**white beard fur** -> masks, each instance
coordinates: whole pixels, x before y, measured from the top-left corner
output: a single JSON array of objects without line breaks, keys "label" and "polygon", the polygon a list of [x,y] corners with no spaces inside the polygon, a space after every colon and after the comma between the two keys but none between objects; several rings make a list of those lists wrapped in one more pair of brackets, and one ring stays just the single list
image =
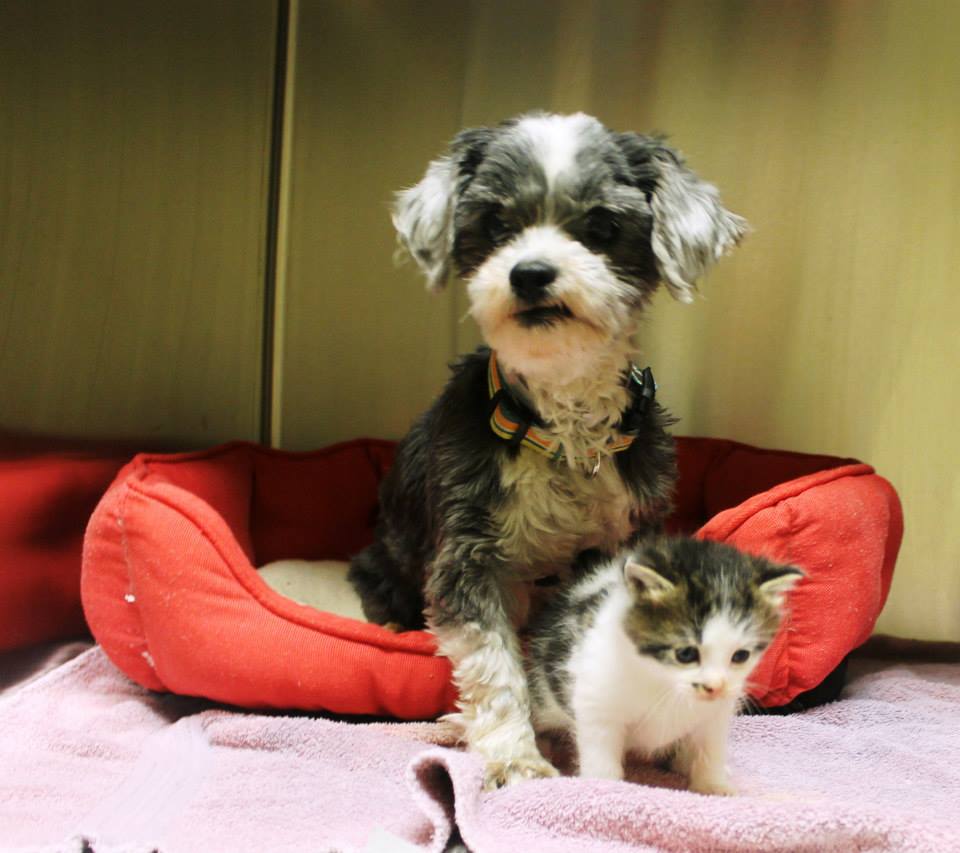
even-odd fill
[{"label": "white beard fur", "polygon": [[[549,427],[542,431],[561,444],[570,467],[587,468],[586,456],[610,454],[606,442],[630,399],[623,379],[637,353],[633,338],[638,321],[637,291],[615,277],[602,259],[552,225],[530,227],[488,258],[467,283],[472,313],[490,347],[496,351],[499,363],[513,389],[520,392]],[[563,302],[574,315],[546,327],[524,328],[513,315],[519,306],[510,287],[510,269],[526,259],[546,260],[559,271],[548,302]]]}]

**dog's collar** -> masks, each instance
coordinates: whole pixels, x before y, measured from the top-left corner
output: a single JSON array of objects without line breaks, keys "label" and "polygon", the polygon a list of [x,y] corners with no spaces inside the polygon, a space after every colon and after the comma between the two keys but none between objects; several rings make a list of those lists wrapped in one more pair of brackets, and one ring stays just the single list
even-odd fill
[{"label": "dog's collar", "polygon": [[[560,444],[541,431],[547,426],[538,415],[512,391],[498,364],[495,352],[491,349],[488,364],[488,384],[490,407],[490,426],[494,433],[514,447],[526,447],[557,461],[563,459],[565,454]],[[643,416],[654,401],[657,388],[651,369],[647,367],[641,370],[632,364],[624,380],[629,392],[629,402],[613,432],[607,439],[606,451],[615,453],[627,450],[635,440]],[[586,457],[599,463],[601,456],[596,450]]]}]

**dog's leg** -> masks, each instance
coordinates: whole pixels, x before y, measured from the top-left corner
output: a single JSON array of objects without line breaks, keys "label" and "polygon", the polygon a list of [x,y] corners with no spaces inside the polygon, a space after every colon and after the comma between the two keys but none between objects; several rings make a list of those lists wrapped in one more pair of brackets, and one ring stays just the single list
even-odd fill
[{"label": "dog's leg", "polygon": [[394,630],[418,630],[424,627],[423,610],[422,579],[405,570],[404,564],[393,557],[389,549],[380,541],[376,541],[353,558],[347,577],[359,596],[367,621],[387,626]]},{"label": "dog's leg", "polygon": [[433,566],[427,586],[428,602],[428,624],[437,638],[440,652],[452,660],[467,745],[486,762],[485,787],[491,789],[525,779],[557,775],[557,771],[541,756],[537,747],[531,719],[529,693],[516,632],[512,624],[513,608],[507,597],[508,584],[504,583],[502,563],[490,548],[474,540],[452,537],[458,547],[443,547]]}]

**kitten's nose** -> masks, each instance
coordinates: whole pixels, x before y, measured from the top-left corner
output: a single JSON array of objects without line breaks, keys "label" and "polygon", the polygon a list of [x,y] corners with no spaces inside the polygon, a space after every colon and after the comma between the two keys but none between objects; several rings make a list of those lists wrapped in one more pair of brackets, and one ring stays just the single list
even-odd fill
[{"label": "kitten's nose", "polygon": [[701,698],[710,700],[718,698],[724,695],[726,691],[726,681],[723,679],[713,679],[693,684]]},{"label": "kitten's nose", "polygon": [[509,276],[511,287],[516,296],[525,302],[534,304],[544,299],[546,287],[556,279],[557,269],[542,261],[521,261],[512,268]]}]

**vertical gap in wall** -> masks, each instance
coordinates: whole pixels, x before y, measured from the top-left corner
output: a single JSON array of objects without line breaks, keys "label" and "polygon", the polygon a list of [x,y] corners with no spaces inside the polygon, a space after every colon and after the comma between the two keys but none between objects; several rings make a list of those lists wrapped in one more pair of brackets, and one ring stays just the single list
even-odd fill
[{"label": "vertical gap in wall", "polygon": [[285,291],[285,247],[287,186],[286,173],[288,162],[289,134],[288,109],[292,102],[290,94],[293,65],[291,61],[292,34],[295,27],[296,0],[277,0],[277,12],[272,108],[269,145],[265,263],[262,329],[260,422],[260,442],[273,446],[278,442],[280,428],[278,399],[281,335],[278,328],[283,319],[283,303]]},{"label": "vertical gap in wall", "polygon": [[[472,43],[477,27],[478,16],[477,5],[480,0],[470,0],[465,7],[461,42],[460,87],[460,100],[457,110],[456,126],[452,129],[454,133],[467,126],[467,84],[470,62],[476,59]],[[451,360],[456,358],[467,348],[463,336],[462,329],[469,306],[464,283],[455,276],[451,276],[453,280],[447,283],[453,291],[450,295],[450,332]]]}]

